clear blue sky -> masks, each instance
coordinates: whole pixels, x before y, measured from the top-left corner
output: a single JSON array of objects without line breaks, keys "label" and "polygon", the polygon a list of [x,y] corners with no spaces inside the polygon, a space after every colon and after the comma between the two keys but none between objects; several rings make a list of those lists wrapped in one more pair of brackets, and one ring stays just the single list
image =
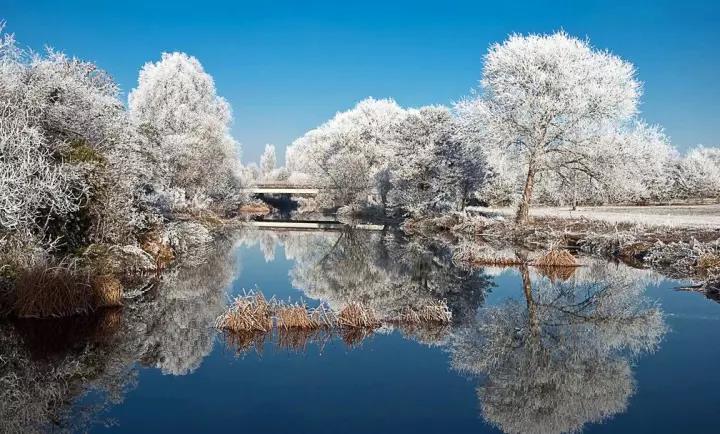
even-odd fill
[{"label": "clear blue sky", "polygon": [[522,1],[461,2],[381,1],[237,1],[217,2],[208,0],[189,5],[181,1],[56,1],[0,0],[0,16],[22,44],[38,49],[48,44],[71,55],[94,61],[113,75],[126,93],[136,85],[138,69],[147,61],[158,59],[162,51],[183,51],[197,57],[214,77],[220,94],[230,101],[235,115],[233,134],[243,145],[244,160],[257,160],[265,143],[276,143],[281,150],[297,136],[365,97],[394,97],[401,105],[448,104],[466,94],[479,80],[483,56],[490,43],[503,40],[509,33],[547,32],[562,29],[575,36],[588,37],[595,46],[607,49],[636,64],[645,92],[641,109],[649,122],[662,124],[681,151],[694,144],[720,145],[720,1],[562,1],[558,2]]}]

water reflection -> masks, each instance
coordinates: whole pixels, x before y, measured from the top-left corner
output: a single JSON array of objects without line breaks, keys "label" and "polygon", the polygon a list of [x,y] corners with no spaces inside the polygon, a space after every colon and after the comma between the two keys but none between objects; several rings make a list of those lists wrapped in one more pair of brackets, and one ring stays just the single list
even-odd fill
[{"label": "water reflection", "polygon": [[121,310],[103,310],[92,316],[45,320],[26,320],[0,325],[0,432],[86,431],[93,425],[112,423],[102,417],[104,409],[121,402],[127,390],[136,387],[137,364],[157,368],[165,374],[184,375],[195,370],[212,348],[214,338],[213,321],[225,307],[227,286],[232,282],[235,271],[232,250],[234,238],[220,240],[200,258],[195,258],[165,274],[161,282],[139,300],[127,303]]},{"label": "water reflection", "polygon": [[656,349],[666,330],[662,312],[643,295],[645,284],[643,276],[629,269],[599,262],[595,262],[577,272],[565,282],[555,282],[538,274],[533,276],[527,266],[519,269],[524,297],[480,310],[475,320],[455,330],[450,348],[453,369],[480,377],[482,382],[477,391],[483,418],[506,433],[533,433],[578,432],[586,423],[599,422],[624,411],[634,388],[631,364],[635,356]]},{"label": "water reflection", "polygon": [[[348,231],[331,232],[252,231],[221,240],[211,250],[164,275],[162,283],[119,311],[105,311],[94,317],[52,321],[31,321],[0,325],[0,416],[3,431],[85,430],[99,423],[111,423],[103,417],[106,407],[120,404],[127,391],[137,386],[137,366],[145,366],[170,375],[191,375],[213,349],[215,334],[211,326],[226,305],[228,289],[239,272],[235,251],[238,246],[258,246],[267,261],[274,261],[282,245],[286,257],[295,261],[288,274],[293,286],[311,300],[338,308],[353,300],[365,303],[384,316],[391,317],[403,308],[445,298],[453,313],[453,323],[446,327],[407,326],[398,330],[403,336],[447,350],[453,372],[470,376],[476,382],[481,417],[504,432],[572,432],[625,411],[636,387],[631,366],[639,355],[656,350],[666,330],[662,311],[644,295],[645,288],[654,278],[652,273],[595,261],[571,273],[549,273],[545,270],[518,268],[511,280],[517,288],[495,287],[497,270],[460,268],[452,260],[454,245],[444,240],[408,239],[394,232]],[[271,337],[263,335],[227,335],[228,345],[243,354],[250,349],[260,353],[270,342],[290,352],[306,352],[310,343],[321,347],[338,336],[322,334],[307,336],[284,332]],[[500,288],[512,296],[500,304],[487,305],[488,295]],[[352,346],[366,336],[339,336]]]}]

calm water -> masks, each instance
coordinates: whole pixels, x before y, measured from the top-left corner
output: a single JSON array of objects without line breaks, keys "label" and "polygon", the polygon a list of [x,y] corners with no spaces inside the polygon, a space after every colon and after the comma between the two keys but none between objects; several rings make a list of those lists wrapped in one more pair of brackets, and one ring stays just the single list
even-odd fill
[{"label": "calm water", "polygon": [[[451,262],[453,245],[438,240],[410,241],[388,234],[364,232],[263,232],[240,233],[198,258],[185,258],[187,266],[168,274],[156,294],[146,294],[143,302],[81,322],[24,322],[1,325],[2,431],[58,430],[108,432],[207,432],[223,430],[270,433],[403,432],[421,433],[538,432],[717,432],[717,404],[720,393],[720,349],[716,336],[720,320],[720,305],[699,295],[674,291],[679,282],[664,280],[653,273],[592,260],[571,275],[514,269],[464,269]],[[351,300],[362,300],[383,315],[433,299],[446,299],[454,314],[454,324],[446,329],[382,330],[362,340],[327,335],[305,342],[274,336],[249,347],[213,331],[211,325],[231,297],[253,287],[270,296],[338,307]]]}]

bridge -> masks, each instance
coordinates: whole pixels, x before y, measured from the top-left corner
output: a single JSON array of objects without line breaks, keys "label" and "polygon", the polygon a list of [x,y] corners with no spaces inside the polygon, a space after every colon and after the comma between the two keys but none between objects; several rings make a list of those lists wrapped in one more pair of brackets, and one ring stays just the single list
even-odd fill
[{"label": "bridge", "polygon": [[283,194],[290,195],[313,196],[317,195],[321,189],[305,185],[298,185],[286,183],[259,183],[242,190],[251,194]]},{"label": "bridge", "polygon": [[326,221],[310,220],[306,221],[298,220],[253,220],[245,222],[245,225],[260,229],[283,230],[298,230],[311,231],[315,230],[328,231],[340,231],[352,228],[358,230],[381,231],[386,228],[384,225],[372,224],[354,224],[350,225],[337,221]]}]

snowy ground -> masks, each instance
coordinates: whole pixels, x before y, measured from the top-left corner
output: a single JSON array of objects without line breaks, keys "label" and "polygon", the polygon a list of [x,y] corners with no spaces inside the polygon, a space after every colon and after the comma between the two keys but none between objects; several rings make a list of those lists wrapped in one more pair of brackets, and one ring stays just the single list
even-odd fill
[{"label": "snowy ground", "polygon": [[[687,227],[720,228],[720,204],[712,205],[684,205],[662,206],[613,206],[591,207],[580,207],[575,211],[571,211],[570,207],[541,207],[531,208],[531,216],[566,218],[586,218],[594,220],[600,220],[613,223],[632,223],[659,226],[683,226]],[[509,216],[514,215],[515,209],[511,208],[479,208],[480,210],[494,212]]]}]

